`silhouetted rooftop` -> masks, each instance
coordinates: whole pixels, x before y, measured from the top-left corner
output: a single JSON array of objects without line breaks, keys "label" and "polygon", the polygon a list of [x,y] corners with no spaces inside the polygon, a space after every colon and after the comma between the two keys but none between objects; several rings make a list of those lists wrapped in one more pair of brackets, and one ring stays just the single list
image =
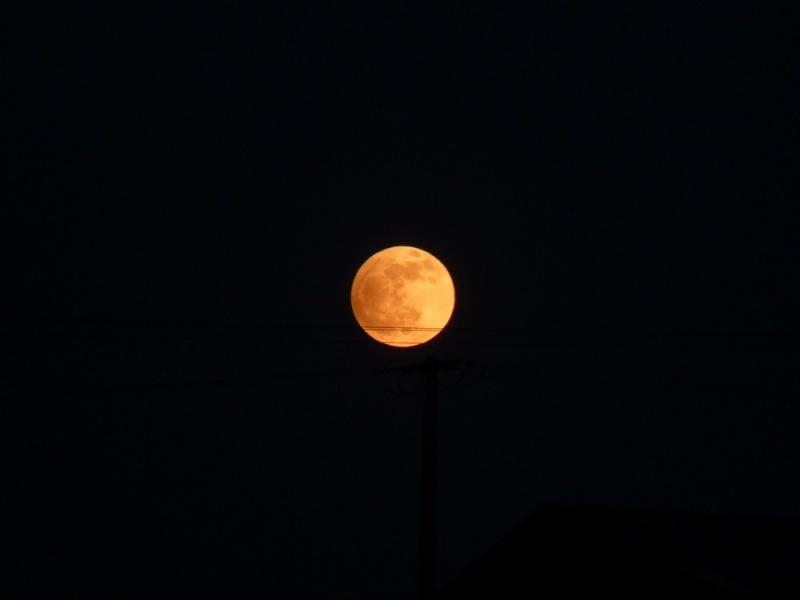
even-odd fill
[{"label": "silhouetted rooftop", "polygon": [[446,600],[466,597],[517,598],[545,590],[563,591],[592,589],[619,593],[707,591],[793,593],[800,591],[797,565],[800,552],[798,520],[790,518],[732,515],[698,514],[638,509],[540,505],[531,517],[494,546],[483,556],[441,589],[438,597]]}]

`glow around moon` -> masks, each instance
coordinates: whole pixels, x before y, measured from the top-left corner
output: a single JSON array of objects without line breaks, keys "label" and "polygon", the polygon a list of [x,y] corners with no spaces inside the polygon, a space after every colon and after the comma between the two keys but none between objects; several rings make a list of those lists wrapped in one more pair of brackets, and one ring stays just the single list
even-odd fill
[{"label": "glow around moon", "polygon": [[428,252],[409,246],[396,246],[380,251],[369,258],[356,273],[351,290],[351,304],[356,320],[365,332],[378,341],[391,346],[402,347],[416,346],[433,338],[446,326],[452,314],[455,302],[455,290],[450,274],[441,262]]}]

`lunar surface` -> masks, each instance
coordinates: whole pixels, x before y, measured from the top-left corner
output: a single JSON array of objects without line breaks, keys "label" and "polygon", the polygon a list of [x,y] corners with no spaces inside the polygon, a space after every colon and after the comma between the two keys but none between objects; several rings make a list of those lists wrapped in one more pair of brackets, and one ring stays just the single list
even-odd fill
[{"label": "lunar surface", "polygon": [[369,258],[356,273],[351,290],[351,304],[356,320],[366,333],[378,341],[391,346],[410,347],[429,341],[443,329],[451,317],[455,302],[455,294],[453,282],[447,270],[439,260],[428,252],[409,246],[396,246],[380,251]]}]

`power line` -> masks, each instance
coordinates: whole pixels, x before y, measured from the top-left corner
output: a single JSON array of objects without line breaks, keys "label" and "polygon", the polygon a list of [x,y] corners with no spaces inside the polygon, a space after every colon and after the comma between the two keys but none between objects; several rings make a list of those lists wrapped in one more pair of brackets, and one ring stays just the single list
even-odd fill
[{"label": "power line", "polygon": [[[356,329],[294,325],[290,324],[277,325],[253,322],[137,322],[119,321],[93,322],[85,321],[80,330],[75,330],[75,323],[36,323],[0,328],[0,336],[23,338],[143,339],[186,341],[229,341],[280,344],[306,343],[319,344],[353,344],[374,343]],[[656,342],[660,345],[703,348],[719,346],[722,341],[734,342],[739,341],[794,345],[800,347],[800,333],[787,332],[713,331],[561,329],[450,327],[445,328],[448,338],[437,340],[437,344],[456,346],[624,347]],[[376,326],[366,328],[370,331],[424,332],[441,331],[441,328]],[[470,340],[464,336],[478,336]]]},{"label": "power line", "polygon": [[79,386],[41,389],[3,394],[4,399],[15,399],[29,397],[70,395],[100,394],[172,388],[204,386],[224,386],[248,383],[270,383],[298,379],[306,380],[311,377],[351,375],[356,374],[375,374],[383,369],[373,369],[363,368],[359,369],[318,370],[283,372],[252,377],[207,379],[186,379],[167,381],[139,382],[132,383],[90,386]]},{"label": "power line", "polygon": [[748,385],[737,385],[690,381],[674,380],[670,381],[640,378],[612,378],[571,375],[555,375],[505,367],[487,367],[484,376],[490,378],[503,377],[550,385],[592,387],[596,389],[626,389],[636,391],[644,390],[651,393],[668,394],[672,397],[679,395],[698,395],[728,400],[734,398],[752,397],[757,395],[762,398],[786,401],[797,401],[799,391],[786,388],[773,388]]}]

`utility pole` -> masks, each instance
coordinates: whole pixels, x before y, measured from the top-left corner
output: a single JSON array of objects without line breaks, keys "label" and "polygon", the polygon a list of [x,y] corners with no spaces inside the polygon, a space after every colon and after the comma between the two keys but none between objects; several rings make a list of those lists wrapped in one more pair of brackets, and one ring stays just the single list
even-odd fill
[{"label": "utility pole", "polygon": [[436,592],[437,509],[437,415],[438,373],[441,363],[435,359],[428,357],[420,367],[424,385],[420,492],[418,578],[418,596],[420,600],[433,600]]},{"label": "utility pole", "polygon": [[437,554],[437,420],[438,398],[438,372],[443,368],[449,369],[466,364],[458,360],[443,361],[430,357],[421,364],[406,366],[388,371],[412,372],[421,373],[424,388],[420,481],[420,501],[418,551],[418,600],[433,600],[436,594]]}]

